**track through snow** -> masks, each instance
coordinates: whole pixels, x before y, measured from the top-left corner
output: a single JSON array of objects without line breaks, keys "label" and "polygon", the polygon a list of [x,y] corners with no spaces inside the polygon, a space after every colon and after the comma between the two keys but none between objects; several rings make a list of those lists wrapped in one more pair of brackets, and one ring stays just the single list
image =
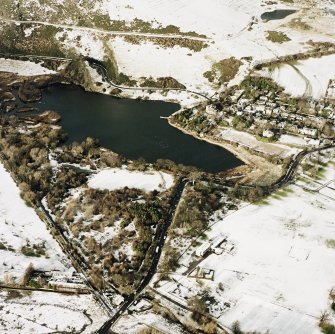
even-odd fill
[{"label": "track through snow", "polygon": [[264,69],[260,71],[261,74],[271,78],[286,90],[285,92],[294,96],[313,97],[311,98],[318,99],[324,97],[326,93],[329,81],[331,79],[335,79],[335,55],[328,55],[318,58],[311,58],[304,60],[300,60],[295,63],[284,63],[273,69]]},{"label": "track through snow", "polygon": [[312,96],[312,87],[310,82],[306,76],[301,73],[301,72],[298,67],[292,64],[287,64],[292,67],[305,83],[305,88],[304,92],[303,97],[308,98],[306,97]]}]

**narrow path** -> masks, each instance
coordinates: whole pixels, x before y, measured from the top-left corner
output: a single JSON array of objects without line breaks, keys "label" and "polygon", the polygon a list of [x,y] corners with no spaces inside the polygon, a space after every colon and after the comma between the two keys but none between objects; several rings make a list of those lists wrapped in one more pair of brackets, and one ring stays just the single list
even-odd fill
[{"label": "narrow path", "polygon": [[[209,101],[212,101],[212,97],[208,97],[205,93],[193,91],[186,88],[173,88],[165,87],[167,88],[149,87],[135,87],[118,85],[110,80],[108,76],[108,72],[104,65],[100,61],[91,58],[85,57],[85,59],[89,64],[93,68],[101,75],[103,81],[109,83],[113,87],[122,90],[143,91],[141,92],[150,91],[158,92],[175,91],[184,92],[196,95],[201,97]],[[74,59],[69,58],[48,56],[38,55],[31,55],[33,54],[28,55],[18,54],[0,53],[0,58],[18,58],[24,60],[32,60],[36,59],[47,60],[56,60],[60,61],[69,62]]]},{"label": "narrow path", "polygon": [[10,290],[27,291],[35,291],[51,293],[66,294],[76,294],[74,295],[83,294],[90,294],[89,288],[88,290],[87,288],[87,292],[76,291],[70,292],[72,291],[65,291],[49,289],[41,288],[22,287],[18,287],[6,285],[0,285],[0,289]]},{"label": "narrow path", "polygon": [[[92,285],[89,280],[87,274],[88,267],[83,257],[74,250],[71,243],[61,229],[56,223],[53,219],[48,211],[44,206],[43,203],[39,202],[38,205],[32,205],[35,211],[39,213],[40,218],[42,219],[49,229],[52,235],[58,243],[61,248],[71,261],[73,265],[77,272],[81,273],[85,283],[89,290],[93,295],[97,301],[106,312],[108,314],[111,316],[114,314],[114,310],[101,292]],[[16,175],[11,172],[6,160],[4,154],[0,152],[0,160],[3,164],[5,168],[9,171],[11,176],[18,185],[20,182],[16,176]]]},{"label": "narrow path", "polygon": [[[169,297],[155,289],[151,288],[149,289],[161,297],[165,299],[169,302],[189,312],[193,312],[193,310],[187,306],[179,302],[174,299]],[[217,323],[217,327],[224,331],[230,331],[230,328],[224,326],[218,322]],[[213,317],[206,313],[207,314],[198,312],[202,315],[206,317],[212,318],[215,322],[216,321],[218,320],[214,317]]]},{"label": "narrow path", "polygon": [[292,67],[296,73],[300,76],[305,83],[305,90],[303,96],[303,97],[307,98],[312,96],[312,87],[310,82],[306,76],[299,70],[297,66],[293,65],[292,63],[288,63],[288,65]]},{"label": "narrow path", "polygon": [[155,33],[135,32],[111,31],[99,28],[83,27],[81,26],[52,23],[43,21],[27,20],[19,20],[7,19],[0,16],[0,21],[13,23],[18,24],[35,24],[47,26],[52,26],[58,28],[77,30],[99,33],[106,35],[127,36],[153,37],[157,38],[168,39],[172,39],[176,38],[181,39],[199,41],[208,42],[211,38],[198,37],[194,36],[190,36],[183,34],[163,34]]},{"label": "narrow path", "polygon": [[327,187],[334,182],[335,182],[335,179],[333,179],[327,182],[328,183],[323,184],[319,187],[317,189],[311,190],[314,192],[318,192],[324,188]]}]

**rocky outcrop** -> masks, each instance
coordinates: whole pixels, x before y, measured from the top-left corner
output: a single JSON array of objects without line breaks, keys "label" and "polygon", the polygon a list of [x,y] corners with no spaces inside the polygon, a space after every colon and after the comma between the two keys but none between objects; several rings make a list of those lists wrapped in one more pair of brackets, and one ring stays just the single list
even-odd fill
[{"label": "rocky outcrop", "polygon": [[39,115],[32,115],[20,117],[22,120],[34,123],[39,123],[54,124],[58,123],[61,119],[61,115],[57,112],[49,110],[50,111],[46,111]]},{"label": "rocky outcrop", "polygon": [[37,112],[38,110],[38,109],[31,107],[22,107],[18,109],[18,112],[22,113],[31,112]]},{"label": "rocky outcrop", "polygon": [[86,90],[91,91],[93,90],[94,83],[86,66],[84,59],[79,58],[70,62],[69,64],[61,73],[66,81],[73,84],[81,86]]},{"label": "rocky outcrop", "polygon": [[4,102],[6,102],[15,101],[16,99],[12,92],[8,91],[4,91],[6,92],[1,92],[0,95],[0,100]]},{"label": "rocky outcrop", "polygon": [[42,94],[39,88],[38,89],[35,85],[28,81],[29,82],[25,82],[21,85],[20,86],[18,93],[18,95],[21,101],[26,102],[35,102],[39,101],[42,97]]}]

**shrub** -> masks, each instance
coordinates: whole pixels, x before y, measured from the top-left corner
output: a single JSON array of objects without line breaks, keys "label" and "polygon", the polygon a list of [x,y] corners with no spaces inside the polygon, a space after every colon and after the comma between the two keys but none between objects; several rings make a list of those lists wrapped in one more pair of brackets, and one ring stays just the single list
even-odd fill
[{"label": "shrub", "polygon": [[320,325],[321,329],[324,334],[335,334],[335,326],[331,324],[327,323],[325,323]]},{"label": "shrub", "polygon": [[281,43],[285,42],[290,41],[290,38],[285,34],[281,32],[273,31],[267,31],[267,36],[266,38],[270,41],[276,43]]}]

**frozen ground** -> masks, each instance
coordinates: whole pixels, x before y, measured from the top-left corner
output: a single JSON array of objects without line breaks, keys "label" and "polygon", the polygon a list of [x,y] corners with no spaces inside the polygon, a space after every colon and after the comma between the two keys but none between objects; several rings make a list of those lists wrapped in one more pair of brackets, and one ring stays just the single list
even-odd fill
[{"label": "frozen ground", "polygon": [[6,291],[0,291],[0,333],[20,334],[25,333],[37,334],[50,333],[77,333],[90,334],[95,332],[108,318],[97,305],[91,295],[70,295],[53,293],[35,292],[29,294],[25,293],[9,293]]},{"label": "frozen ground", "polygon": [[140,330],[152,328],[160,332],[157,333],[172,334],[180,334],[185,333],[177,324],[173,324],[162,316],[151,312],[138,313],[136,312],[130,315],[125,315],[117,322],[116,326],[113,327],[113,331],[117,333],[137,334]]},{"label": "frozen ground", "polygon": [[125,187],[131,188],[135,188],[140,189],[146,191],[151,191],[156,190],[161,191],[169,189],[173,184],[174,180],[172,175],[163,172],[159,172],[155,171],[147,172],[130,171],[126,169],[105,169],[92,176],[88,182],[88,186],[95,189],[102,189],[112,190],[121,189]]},{"label": "frozen ground", "polygon": [[[207,234],[208,239],[223,234],[235,246],[231,252],[224,251],[222,255],[210,254],[197,264],[200,269],[214,270],[213,280],[202,279],[200,285],[194,278],[179,274],[185,272],[185,268],[181,268],[180,273],[172,276],[173,281],[163,281],[158,290],[179,302],[186,304],[186,299],[196,294],[200,295],[206,291],[217,300],[217,305],[211,301],[211,312],[223,326],[230,327],[234,321],[239,321],[243,330],[248,331],[269,332],[275,334],[304,334],[320,333],[318,323],[321,313],[329,308],[329,292],[335,285],[335,253],[333,248],[329,247],[329,239],[333,239],[335,234],[335,223],[334,219],[335,199],[329,195],[331,184],[321,192],[306,191],[302,185],[292,185],[277,192],[261,203],[247,206],[217,222]],[[329,164],[323,180],[328,183],[334,173],[334,166]]]},{"label": "frozen ground", "polygon": [[[63,253],[57,243],[52,237],[46,228],[45,224],[37,215],[33,209],[27,206],[20,196],[20,191],[11,177],[2,164],[0,164],[0,241],[3,246],[0,250],[0,280],[3,280],[6,274],[12,276],[16,281],[20,279],[28,265],[32,263],[35,269],[42,270],[57,270],[64,271],[73,270],[69,261]],[[34,245],[41,247],[45,255],[38,256],[27,256],[23,254],[21,249],[25,246],[34,247]]]}]

